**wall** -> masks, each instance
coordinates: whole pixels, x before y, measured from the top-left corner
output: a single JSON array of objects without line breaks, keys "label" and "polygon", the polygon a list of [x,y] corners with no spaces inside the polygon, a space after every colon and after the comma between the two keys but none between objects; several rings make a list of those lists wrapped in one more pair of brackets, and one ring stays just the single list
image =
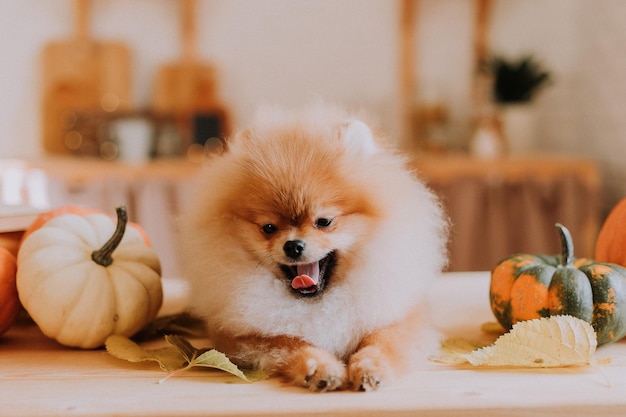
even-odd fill
[{"label": "wall", "polygon": [[529,0],[523,1],[501,0],[496,2],[492,30],[494,50],[515,54],[534,52],[553,71],[554,83],[537,99],[538,129],[534,146],[541,151],[585,155],[600,161],[605,187],[605,211],[613,206],[618,199],[626,195],[626,166],[622,160],[626,152],[626,83],[623,78],[626,71],[626,24],[626,2],[619,0],[603,0],[591,2],[583,0]]},{"label": "wall", "polygon": [[[395,90],[396,44],[396,9],[393,3],[379,0],[307,1],[275,0],[234,0],[222,1],[200,0],[198,6],[198,41],[201,57],[215,63],[220,70],[221,96],[232,109],[236,123],[244,124],[249,121],[256,106],[265,101],[291,105],[318,97],[355,105],[364,103],[388,119],[392,117]],[[31,0],[24,2],[0,0],[0,53],[5,58],[0,79],[0,124],[4,132],[0,140],[2,156],[30,156],[39,152],[38,101],[38,55],[47,40],[69,37],[73,30],[73,0]],[[133,71],[134,101],[139,108],[149,105],[153,79],[157,66],[178,58],[180,51],[180,32],[177,3],[173,0],[93,0],[92,32],[100,39],[115,39],[125,41],[134,53]]]},{"label": "wall", "polygon": [[[377,114],[381,123],[392,133],[397,133],[398,1],[387,0],[199,0],[199,46],[201,56],[219,67],[221,96],[231,108],[237,125],[246,125],[258,104],[267,101],[293,106],[318,96],[350,105],[360,105]],[[494,50],[513,56],[531,51],[553,71],[554,81],[536,100],[539,117],[535,145],[538,150],[591,156],[600,160],[607,187],[607,207],[626,193],[626,170],[622,161],[626,148],[626,82],[621,81],[626,69],[626,3],[621,0],[588,1],[584,0],[496,0],[490,36]],[[39,155],[39,54],[46,41],[68,36],[73,29],[72,0],[0,0],[0,54],[3,58],[0,74],[0,157],[29,157]],[[472,26],[472,2],[468,0],[421,0],[417,33],[418,69],[422,87],[414,94],[421,99],[444,101],[450,110],[451,122],[447,133],[451,142],[462,143],[469,135]],[[98,38],[124,40],[134,52],[133,97],[138,108],[148,106],[155,68],[177,57],[179,47],[178,7],[174,0],[93,0],[93,31]]]}]

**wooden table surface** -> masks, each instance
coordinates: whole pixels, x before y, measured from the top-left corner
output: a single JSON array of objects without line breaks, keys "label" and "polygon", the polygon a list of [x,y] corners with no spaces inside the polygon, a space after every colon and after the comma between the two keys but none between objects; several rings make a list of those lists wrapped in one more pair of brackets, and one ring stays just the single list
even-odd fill
[{"label": "wooden table surface", "polygon": [[[448,366],[425,359],[406,377],[373,393],[339,392],[320,394],[284,385],[276,378],[248,384],[216,371],[195,370],[172,377],[162,384],[157,383],[165,374],[152,363],[132,364],[112,357],[103,350],[80,351],[61,347],[44,337],[34,326],[16,326],[0,338],[0,415],[13,416],[73,415],[184,416],[310,416],[314,415],[347,416],[613,416],[626,416],[626,341],[599,348],[597,358],[612,357],[612,362],[599,369],[591,367],[552,369],[479,369],[468,366]],[[487,299],[489,275],[485,272],[444,274],[434,285],[430,296],[433,322],[443,337],[455,336],[490,341],[495,337],[481,333],[480,325],[492,319]],[[167,281],[165,308],[174,311],[184,297],[184,287],[176,286],[176,281]]]}]

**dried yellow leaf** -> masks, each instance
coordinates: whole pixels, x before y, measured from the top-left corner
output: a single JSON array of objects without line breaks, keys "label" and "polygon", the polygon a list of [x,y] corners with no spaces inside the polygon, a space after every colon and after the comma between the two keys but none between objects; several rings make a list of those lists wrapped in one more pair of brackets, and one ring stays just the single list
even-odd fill
[{"label": "dried yellow leaf", "polygon": [[520,322],[514,325],[510,332],[498,338],[493,345],[476,350],[468,354],[462,355],[468,362],[475,366],[503,366],[526,367],[557,367],[590,365],[597,346],[596,335],[591,325],[585,321],[571,316],[554,316],[552,317]]},{"label": "dried yellow leaf", "polygon": [[469,361],[463,356],[477,349],[485,346],[485,344],[459,337],[452,337],[442,341],[440,345],[440,351],[438,357],[431,358],[433,361],[450,365],[457,365],[464,364]]},{"label": "dried yellow leaf", "polygon": [[484,323],[481,327],[481,329],[484,333],[501,335],[507,332],[507,330],[498,322],[493,321],[495,322],[488,322]]},{"label": "dried yellow leaf", "polygon": [[160,380],[160,384],[172,376],[188,370],[194,367],[204,367],[222,370],[238,377],[245,381],[250,382],[258,381],[267,378],[266,374],[259,371],[255,372],[251,371],[244,373],[222,353],[210,348],[197,349],[185,338],[175,335],[168,335],[164,338],[171,346],[158,349],[145,349],[125,336],[113,335],[106,339],[106,348],[108,353],[117,358],[131,362],[139,362],[150,361],[157,362],[163,371],[169,372],[168,376]]},{"label": "dried yellow leaf", "polygon": [[113,356],[131,362],[139,362],[150,361],[157,362],[163,371],[170,372],[181,368],[186,365],[186,360],[181,354],[179,349],[174,346],[148,350],[143,348],[125,336],[117,335],[113,335],[108,337],[105,343],[107,352]]}]

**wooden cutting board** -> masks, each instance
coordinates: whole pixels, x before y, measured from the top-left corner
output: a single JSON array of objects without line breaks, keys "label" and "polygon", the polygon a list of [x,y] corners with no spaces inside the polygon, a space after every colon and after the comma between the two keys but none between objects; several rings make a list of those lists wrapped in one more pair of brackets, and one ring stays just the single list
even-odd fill
[{"label": "wooden cutting board", "polygon": [[193,143],[201,143],[204,136],[223,136],[227,135],[229,128],[227,113],[224,107],[219,101],[216,92],[217,79],[215,67],[198,59],[196,45],[196,0],[180,0],[181,13],[182,45],[182,54],[178,61],[169,63],[161,67],[157,72],[152,101],[152,108],[158,114],[175,117],[181,133],[183,150]]},{"label": "wooden cutting board", "polygon": [[45,151],[52,153],[71,153],[79,145],[81,132],[74,130],[77,120],[81,114],[108,113],[130,109],[131,59],[129,49],[121,42],[112,42],[93,39],[89,32],[88,25],[90,0],[75,0],[75,33],[69,39],[50,42],[43,49],[41,66],[42,76],[42,104],[43,108],[42,141]]}]

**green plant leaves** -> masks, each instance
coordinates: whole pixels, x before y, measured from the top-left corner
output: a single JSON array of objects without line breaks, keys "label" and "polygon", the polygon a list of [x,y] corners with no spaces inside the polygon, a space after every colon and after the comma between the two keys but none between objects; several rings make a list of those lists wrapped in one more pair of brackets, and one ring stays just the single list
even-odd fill
[{"label": "green plant leaves", "polygon": [[550,74],[531,56],[525,56],[517,60],[508,60],[502,57],[496,56],[491,63],[491,69],[494,79],[493,93],[497,102],[502,103],[527,102],[530,101],[541,87],[550,81]]}]

